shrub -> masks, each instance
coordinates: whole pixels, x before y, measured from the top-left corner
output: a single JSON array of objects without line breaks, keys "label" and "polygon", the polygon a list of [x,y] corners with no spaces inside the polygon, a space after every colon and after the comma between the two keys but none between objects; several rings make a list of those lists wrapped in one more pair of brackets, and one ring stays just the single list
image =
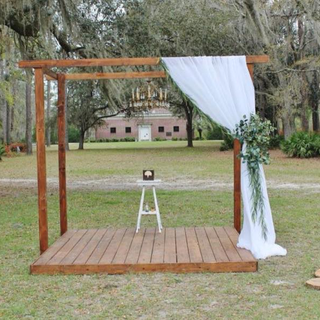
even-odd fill
[{"label": "shrub", "polygon": [[128,142],[135,142],[135,138],[133,137],[126,137],[120,140],[123,140],[121,141]]},{"label": "shrub", "polygon": [[80,133],[78,129],[74,126],[70,125],[68,127],[68,138],[69,142],[79,142],[80,137]]},{"label": "shrub", "polygon": [[114,138],[109,141],[113,142],[119,142],[119,139]]},{"label": "shrub", "polygon": [[165,141],[167,140],[159,137],[157,137],[152,140],[154,141]]},{"label": "shrub", "polygon": [[209,140],[222,140],[224,136],[225,130],[220,126],[214,123],[213,125],[208,128],[206,135],[206,139]]},{"label": "shrub", "polygon": [[223,135],[223,142],[222,142],[220,147],[220,151],[226,151],[232,149],[233,149],[233,145],[234,139],[226,130]]},{"label": "shrub", "polygon": [[0,162],[2,160],[2,156],[4,156],[6,152],[5,153],[5,149],[4,145],[0,144]]},{"label": "shrub", "polygon": [[271,136],[269,142],[269,149],[279,149],[281,145],[281,144],[284,140],[284,136],[282,135],[273,135],[275,136]]},{"label": "shrub", "polygon": [[178,138],[177,137],[173,137],[172,140],[173,141],[178,141]]},{"label": "shrub", "polygon": [[288,156],[292,157],[305,158],[316,157],[320,155],[320,135],[318,134],[303,132],[299,132],[294,134],[288,139],[282,142],[281,147],[282,151]]}]

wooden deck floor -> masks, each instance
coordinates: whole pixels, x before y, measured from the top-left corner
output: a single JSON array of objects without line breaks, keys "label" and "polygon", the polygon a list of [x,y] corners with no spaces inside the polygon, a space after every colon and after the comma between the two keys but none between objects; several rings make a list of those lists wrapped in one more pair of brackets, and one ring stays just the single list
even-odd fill
[{"label": "wooden deck floor", "polygon": [[70,230],[61,237],[38,258],[30,267],[31,273],[36,274],[52,274],[56,273],[75,274],[99,273],[120,274],[128,272],[172,272],[176,273],[199,272],[251,272],[257,270],[257,262],[249,251],[235,247],[239,235],[233,227],[193,227],[185,228],[164,228],[162,233],[158,233],[155,228],[141,229],[139,233],[135,233],[135,228],[111,229]]}]

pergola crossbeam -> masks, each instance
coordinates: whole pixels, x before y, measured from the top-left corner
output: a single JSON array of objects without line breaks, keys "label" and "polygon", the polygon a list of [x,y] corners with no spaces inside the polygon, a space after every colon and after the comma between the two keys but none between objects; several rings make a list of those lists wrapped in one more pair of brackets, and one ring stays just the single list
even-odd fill
[{"label": "pergola crossbeam", "polygon": [[[114,79],[131,79],[154,78],[165,78],[167,74],[163,71],[150,71],[148,72],[131,72],[97,73],[76,73],[66,74],[65,77],[66,80],[93,80]],[[50,76],[50,75],[45,78],[48,80],[58,80]]]},{"label": "pergola crossbeam", "polygon": [[[61,68],[80,67],[122,66],[157,66],[160,62],[160,57],[148,57],[146,58],[117,58],[95,59],[61,60],[38,60],[20,61],[18,65],[21,68],[50,68],[57,67]],[[249,56],[246,56],[246,60],[247,64],[264,63],[269,62],[269,57],[266,55],[253,55]]]},{"label": "pergola crossbeam", "polygon": [[43,72],[46,76],[48,78],[51,80],[58,80],[58,75],[54,72],[51,70],[47,68],[43,68]]}]

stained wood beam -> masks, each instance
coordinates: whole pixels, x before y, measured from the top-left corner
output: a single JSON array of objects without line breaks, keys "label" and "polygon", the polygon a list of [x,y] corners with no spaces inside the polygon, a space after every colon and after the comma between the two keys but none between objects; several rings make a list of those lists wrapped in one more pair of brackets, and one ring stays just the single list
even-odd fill
[{"label": "stained wood beam", "polygon": [[264,63],[268,63],[270,60],[268,55],[248,55],[247,57],[246,55],[246,60],[247,64],[253,64]]},{"label": "stained wood beam", "polygon": [[234,195],[234,227],[237,231],[239,234],[241,230],[241,159],[237,157],[240,154],[241,150],[241,144],[239,140],[235,138],[234,143]]},{"label": "stained wood beam", "polygon": [[64,60],[38,60],[20,61],[18,65],[21,68],[34,68],[39,67],[43,68],[45,67],[49,68],[56,67],[66,68],[75,67],[87,67],[110,66],[126,66],[149,65],[158,65],[160,61],[160,58],[152,58],[117,58],[95,59],[74,59]]},{"label": "stained wood beam", "polygon": [[[46,68],[59,67],[63,68],[78,67],[87,67],[110,66],[127,66],[150,65],[158,65],[160,61],[160,57],[149,57],[145,58],[117,58],[95,59],[89,59],[49,60],[28,60],[20,61],[18,65],[21,68]],[[269,57],[266,55],[253,55],[251,56],[246,56],[247,63],[265,63],[269,62]]]},{"label": "stained wood beam", "polygon": [[[66,80],[93,80],[114,79],[128,79],[149,78],[165,78],[166,76],[165,72],[163,71],[151,71],[149,72],[125,72],[103,73],[76,73],[66,74],[65,77]],[[46,80],[55,80],[54,78],[49,76]]]},{"label": "stained wood beam", "polygon": [[46,76],[46,79],[49,80],[58,80],[58,75],[54,72],[51,70],[47,68],[43,68],[43,72]]},{"label": "stained wood beam", "polygon": [[60,211],[60,234],[63,235],[68,230],[67,223],[67,202],[66,179],[66,144],[65,137],[66,133],[65,104],[65,74],[58,74],[58,115],[57,119],[58,129],[58,149],[59,171],[59,189]]},{"label": "stained wood beam", "polygon": [[47,194],[46,171],[46,162],[45,139],[45,126],[44,103],[44,92],[43,69],[39,68],[35,68],[35,94],[36,116],[36,130],[37,152],[37,166],[38,188],[38,204],[39,226],[40,254],[47,250],[48,246],[48,232],[47,209]]}]

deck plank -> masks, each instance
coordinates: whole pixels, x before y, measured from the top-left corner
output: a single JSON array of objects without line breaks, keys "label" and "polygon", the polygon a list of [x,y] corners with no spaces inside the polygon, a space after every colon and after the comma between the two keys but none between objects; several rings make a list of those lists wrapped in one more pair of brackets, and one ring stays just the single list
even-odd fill
[{"label": "deck plank", "polygon": [[216,232],[213,227],[205,227],[205,230],[210,244],[216,260],[218,262],[228,262],[229,260],[222,245]]},{"label": "deck plank", "polygon": [[254,261],[255,259],[251,252],[247,250],[242,248],[238,248],[237,246],[239,234],[238,233],[234,228],[230,227],[224,227],[224,228],[230,239],[243,261]]},{"label": "deck plank", "polygon": [[40,256],[34,263],[34,265],[41,265],[45,264],[62,248],[76,232],[78,230],[70,230],[65,233],[53,244],[42,254]]},{"label": "deck plank", "polygon": [[190,262],[190,258],[189,253],[186,236],[185,228],[181,227],[177,228],[176,229],[176,238],[177,258],[177,262],[180,263]]},{"label": "deck plank", "polygon": [[145,230],[144,228],[141,228],[138,233],[135,233],[132,243],[126,258],[125,263],[128,264],[133,264],[137,263],[140,254],[142,243],[144,238]]},{"label": "deck plank", "polygon": [[101,258],[108,247],[116,231],[115,229],[109,228],[106,232],[101,240],[98,244],[97,246],[90,257],[87,261],[86,264],[98,264]]},{"label": "deck plank", "polygon": [[189,228],[185,228],[187,241],[189,254],[190,260],[190,262],[203,262],[203,261],[199,245],[195,230],[193,227],[187,227]]},{"label": "deck plank", "polygon": [[94,235],[92,238],[87,244],[82,251],[78,256],[73,263],[74,264],[85,264],[99,243],[101,239],[104,235],[106,233],[107,229],[99,229]]},{"label": "deck plank", "polygon": [[204,228],[202,227],[196,227],[195,229],[198,240],[199,245],[201,252],[202,258],[204,262],[213,263],[211,262],[216,262],[216,261],[206,233]]},{"label": "deck plank", "polygon": [[165,235],[165,240],[164,259],[164,263],[176,263],[177,261],[176,244],[176,240],[175,229],[173,228],[166,228]]},{"label": "deck plank", "polygon": [[153,248],[154,241],[156,229],[154,228],[147,228],[145,232],[145,236],[144,237],[138,262],[140,264],[150,263],[151,261],[152,252]]},{"label": "deck plank", "polygon": [[215,227],[215,230],[225,251],[230,261],[242,261],[242,260],[237,251],[223,227]]},{"label": "deck plank", "polygon": [[135,233],[136,233],[134,228],[128,228],[120,244],[118,249],[112,262],[114,264],[123,264],[125,261],[134,237]]},{"label": "deck plank", "polygon": [[29,267],[32,274],[90,274],[95,273],[122,274],[129,272],[139,273],[144,272],[168,272],[179,273],[202,272],[253,272],[257,270],[258,263],[250,252],[236,247],[238,233],[233,227],[199,227],[185,228],[164,228],[161,234],[154,228],[142,229],[137,234],[133,228],[113,229],[95,229],[73,231],[59,238],[35,263]]},{"label": "deck plank", "polygon": [[87,232],[89,230],[78,230],[60,250],[45,264],[52,265],[58,265],[67,255],[73,248],[78,242]]},{"label": "deck plank", "polygon": [[110,264],[114,258],[115,255],[118,249],[123,237],[125,233],[127,228],[123,228],[116,230],[116,231],[107,249],[104,253],[99,262],[99,264]]},{"label": "deck plank", "polygon": [[68,264],[73,264],[73,263],[77,258],[82,251],[95,234],[97,231],[97,229],[91,229],[86,232],[86,233],[70,251],[64,259],[62,259],[61,264],[70,265]]},{"label": "deck plank", "polygon": [[164,261],[165,237],[166,229],[163,229],[161,233],[160,234],[157,230],[156,233],[154,243],[153,251],[151,261],[151,263],[163,263]]}]

